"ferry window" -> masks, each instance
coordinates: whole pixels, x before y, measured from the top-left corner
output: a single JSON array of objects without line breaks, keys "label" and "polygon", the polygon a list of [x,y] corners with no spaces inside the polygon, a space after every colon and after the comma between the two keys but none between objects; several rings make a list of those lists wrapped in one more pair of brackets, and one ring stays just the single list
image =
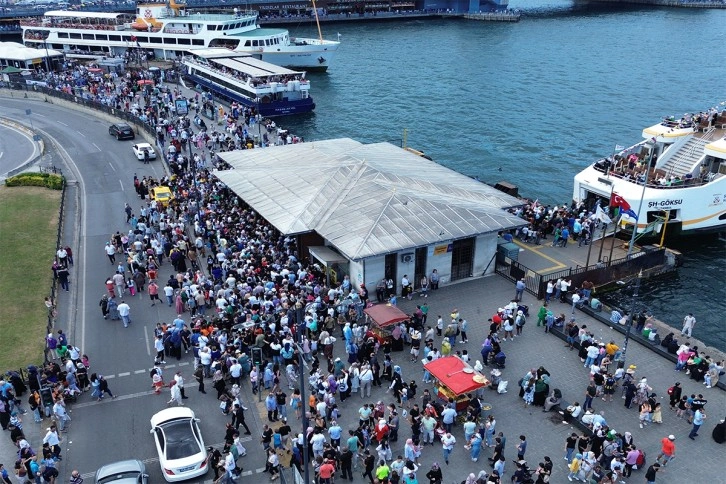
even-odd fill
[{"label": "ferry window", "polygon": [[200,46],[204,46],[204,40],[202,39],[192,39],[192,45]]},{"label": "ferry window", "polygon": [[58,32],[58,37],[61,38],[69,38],[69,37],[68,33],[64,32]]},{"label": "ferry window", "polygon": [[269,39],[265,39],[265,43],[268,47],[270,45],[270,41]]},{"label": "ferry window", "polygon": [[176,44],[176,39],[174,38],[169,38],[165,37],[164,39],[163,37],[163,43],[166,44]]},{"label": "ferry window", "polygon": [[190,45],[190,39],[184,38],[180,38],[178,39],[177,40],[178,44],[185,45]]},{"label": "ferry window", "polygon": [[149,42],[148,37],[140,36],[138,38],[137,36],[137,41],[140,42]]},{"label": "ferry window", "polygon": [[254,47],[258,46],[258,40],[253,40],[253,46],[256,46]]},{"label": "ferry window", "polygon": [[82,38],[86,40],[94,40],[95,38],[94,34],[82,34]]},{"label": "ferry window", "polygon": [[151,43],[155,43],[160,44],[162,43],[162,39],[157,37],[153,37],[150,39]]},{"label": "ferry window", "polygon": [[81,34],[77,33],[69,33],[70,38],[73,39],[81,39]]},{"label": "ferry window", "polygon": [[107,35],[103,34],[96,34],[96,40],[102,40],[106,41],[108,40]]},{"label": "ferry window", "polygon": [[121,41],[121,36],[119,35],[109,35],[109,41]]},{"label": "ferry window", "polygon": [[216,30],[216,26],[214,25],[207,25],[207,30],[212,31]]},{"label": "ferry window", "polygon": [[250,47],[251,45],[251,41],[249,40],[247,40],[244,45],[246,47]]}]

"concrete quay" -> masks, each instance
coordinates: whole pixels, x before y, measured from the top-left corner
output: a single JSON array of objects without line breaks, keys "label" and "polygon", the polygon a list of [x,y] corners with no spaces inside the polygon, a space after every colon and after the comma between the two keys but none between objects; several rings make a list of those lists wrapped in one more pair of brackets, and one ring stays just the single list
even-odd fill
[{"label": "concrete quay", "polygon": [[[707,389],[684,374],[674,372],[674,364],[632,339],[627,352],[627,365],[636,365],[636,378],[646,377],[663,405],[663,423],[639,428],[637,408],[625,409],[618,390],[613,402],[605,402],[598,398],[592,405],[597,412],[603,411],[609,426],[620,433],[631,432],[637,446],[646,452],[648,465],[652,464],[660,449],[660,440],[671,434],[676,436],[677,459],[659,474],[657,482],[720,482],[722,474],[716,462],[724,450],[710,436],[713,427],[726,416],[726,393],[717,388]],[[536,326],[536,314],[541,304],[532,296],[525,293],[523,303],[530,306],[530,314],[522,336],[501,344],[508,358],[502,377],[509,382],[509,392],[501,395],[487,388],[484,400],[492,405],[491,413],[497,420],[497,432],[502,431],[507,438],[505,453],[507,459],[505,479],[509,480],[515,468],[511,461],[516,458],[515,446],[520,434],[526,435],[528,444],[525,458],[533,468],[547,454],[555,464],[551,482],[564,482],[568,471],[563,460],[565,439],[573,432],[581,433],[577,427],[564,423],[557,413],[543,413],[540,407],[526,407],[518,394],[517,382],[530,368],[544,366],[551,374],[551,388],[559,388],[567,402],[583,401],[590,374],[574,351],[569,351],[560,338],[544,333],[543,328]],[[439,314],[446,320],[456,307],[469,324],[468,334],[469,342],[465,344],[458,342],[452,351],[468,350],[473,361],[481,359],[480,346],[488,331],[487,320],[497,309],[511,300],[515,293],[514,285],[500,276],[490,276],[451,285],[430,292],[427,299],[414,294],[412,301],[399,300],[399,308],[411,313],[419,303],[427,302],[430,308],[427,325],[434,325]],[[421,469],[425,475],[432,462],[441,462],[446,483],[463,481],[470,472],[492,471],[485,458],[491,457],[491,450],[484,448],[478,462],[472,462],[463,446],[463,430],[458,426],[454,431],[457,443],[448,466],[444,465],[440,443],[424,449],[421,459]],[[695,442],[687,438],[691,426],[668,409],[667,389],[677,381],[681,381],[685,394],[702,393],[708,401],[706,408],[707,419]],[[356,427],[358,409],[362,404],[381,400],[388,404],[395,401],[385,388],[374,388],[371,398],[362,399],[356,394],[341,404],[342,416],[339,422],[345,429]],[[422,368],[420,362],[411,362],[408,352],[392,353],[393,362],[401,366],[405,381],[416,380],[418,385],[417,398],[419,403],[423,389],[432,387],[422,382]],[[624,338],[608,326],[578,311],[576,317],[579,325],[585,324],[595,336],[605,341],[612,339],[622,348]],[[399,441],[392,445],[394,458],[401,451],[410,431],[405,421],[401,426]],[[551,308],[556,313],[571,313],[571,305],[553,301]],[[642,482],[644,470],[633,472],[630,482]],[[343,345],[336,345],[336,356],[345,358]],[[441,338],[435,338],[436,345],[441,344]]]}]

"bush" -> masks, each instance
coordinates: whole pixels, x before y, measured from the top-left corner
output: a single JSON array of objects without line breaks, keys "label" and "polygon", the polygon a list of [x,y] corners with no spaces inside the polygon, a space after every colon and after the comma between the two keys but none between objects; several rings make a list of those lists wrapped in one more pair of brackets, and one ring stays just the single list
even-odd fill
[{"label": "bush", "polygon": [[8,178],[6,181],[6,186],[10,187],[19,186],[38,186],[45,187],[50,189],[59,190],[63,189],[64,179],[61,175],[55,174],[29,172],[31,173],[23,173],[13,177]]}]

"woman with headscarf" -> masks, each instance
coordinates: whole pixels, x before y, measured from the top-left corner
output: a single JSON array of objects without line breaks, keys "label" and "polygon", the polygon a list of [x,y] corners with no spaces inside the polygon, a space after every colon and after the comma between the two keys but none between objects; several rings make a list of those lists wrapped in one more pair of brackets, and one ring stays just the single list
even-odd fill
[{"label": "woman with headscarf", "polygon": [[441,470],[437,462],[433,462],[431,469],[427,473],[425,477],[429,479],[429,484],[441,484],[443,479]]},{"label": "woman with headscarf", "polygon": [[470,473],[464,481],[462,481],[462,484],[477,484],[477,478],[475,474],[474,473]]},{"label": "woman with headscarf", "polygon": [[388,437],[390,430],[385,418],[380,418],[374,429],[376,440],[379,442],[381,442]]},{"label": "woman with headscarf", "polygon": [[217,389],[217,398],[219,399],[226,391],[226,385],[224,380],[223,375],[221,370],[216,370],[214,374],[212,379],[213,383],[213,388]]}]

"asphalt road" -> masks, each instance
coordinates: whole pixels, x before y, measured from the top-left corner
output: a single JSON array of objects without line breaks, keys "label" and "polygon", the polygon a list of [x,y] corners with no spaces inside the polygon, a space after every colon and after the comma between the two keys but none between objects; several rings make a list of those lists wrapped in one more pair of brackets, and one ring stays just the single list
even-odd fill
[{"label": "asphalt road", "polygon": [[20,166],[35,156],[38,149],[37,145],[30,136],[23,132],[12,127],[0,124],[0,175],[4,175],[10,171]]},{"label": "asphalt road", "polygon": [[[104,280],[115,271],[102,249],[114,231],[130,229],[125,223],[124,203],[128,202],[138,212],[140,201],[133,188],[133,175],[160,177],[164,175],[161,159],[145,165],[134,158],[131,148],[134,141],[118,141],[108,135],[108,123],[90,115],[41,102],[3,100],[3,116],[20,121],[26,120],[25,109],[31,104],[35,127],[57,141],[65,157],[55,156],[54,164],[71,162],[71,166],[63,168],[71,183],[64,244],[69,244],[74,250],[75,265],[71,270],[71,291],[60,295],[59,306],[61,310],[58,327],[69,333],[70,339],[90,357],[91,371],[103,374],[116,398],[97,402],[86,392],[71,409],[72,424],[65,440],[64,460],[60,463],[61,479],[66,479],[73,468],[88,476],[102,465],[117,460],[136,458],[146,461],[152,482],[163,482],[150,429],[149,419],[156,412],[166,407],[168,393],[157,396],[152,393],[149,372],[153,363],[153,327],[160,321],[172,322],[176,314],[164,304],[151,307],[148,296],[125,297],[131,308],[132,324],[127,329],[118,321],[103,320],[98,303],[105,291]],[[170,359],[163,375],[167,382],[179,368],[187,383],[188,404],[201,419],[202,434],[207,446],[223,442],[225,418],[220,411],[210,381],[207,395],[198,393],[192,377],[192,358],[190,353],[178,361]],[[249,458],[254,463],[264,462],[260,445],[247,445]],[[161,269],[159,279],[164,282],[171,273],[171,265],[165,264]],[[259,430],[251,411],[247,421],[253,431]],[[241,463],[246,470],[255,471],[257,466]],[[78,216],[72,208],[82,207]],[[197,483],[212,478],[210,473]]]}]

